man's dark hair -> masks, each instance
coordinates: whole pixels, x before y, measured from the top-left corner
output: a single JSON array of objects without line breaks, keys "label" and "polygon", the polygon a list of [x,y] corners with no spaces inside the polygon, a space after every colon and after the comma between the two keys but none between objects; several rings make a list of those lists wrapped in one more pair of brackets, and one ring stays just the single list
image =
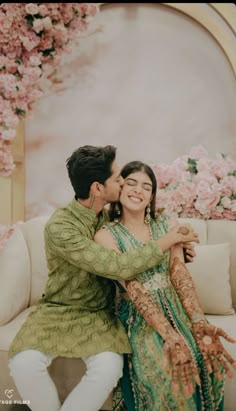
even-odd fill
[{"label": "man's dark hair", "polygon": [[116,148],[110,145],[103,147],[101,147],[86,145],[81,147],[74,151],[70,157],[66,160],[66,164],[68,172],[69,177],[74,190],[76,199],[87,199],[89,196],[90,188],[93,182],[98,182],[105,185],[106,180],[111,176],[112,172],[112,164],[115,159],[116,155]]}]

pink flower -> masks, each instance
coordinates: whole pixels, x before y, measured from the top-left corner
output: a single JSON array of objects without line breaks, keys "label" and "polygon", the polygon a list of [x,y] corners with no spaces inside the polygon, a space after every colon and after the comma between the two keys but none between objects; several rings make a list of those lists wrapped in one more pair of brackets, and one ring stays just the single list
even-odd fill
[{"label": "pink flower", "polygon": [[227,176],[221,180],[220,185],[220,191],[223,197],[224,196],[229,196],[234,193],[236,193],[236,180],[235,176]]},{"label": "pink flower", "polygon": [[234,220],[235,222],[236,218],[236,211],[233,211],[225,209],[224,210],[222,214],[222,218],[230,220]]},{"label": "pink flower", "polygon": [[231,206],[231,210],[232,212],[236,212],[236,199],[234,200],[232,200]]},{"label": "pink flower", "polygon": [[44,28],[43,19],[35,19],[33,22],[33,28],[36,33],[41,33],[39,32],[43,31]]},{"label": "pink flower", "polygon": [[2,130],[1,133],[1,138],[4,140],[13,140],[15,138],[16,134],[16,130],[14,129],[5,129],[7,130]]},{"label": "pink flower", "polygon": [[22,35],[21,37],[22,43],[26,50],[29,51],[33,50],[36,47],[40,44],[40,38],[35,35],[35,32],[34,35],[36,36],[35,38],[31,35],[32,36],[28,37]]},{"label": "pink flower", "polygon": [[194,147],[190,150],[189,157],[197,160],[203,157],[207,157],[208,156],[208,152],[207,151],[203,146],[199,145],[199,146]]},{"label": "pink flower", "polygon": [[232,200],[231,202],[230,198],[226,197],[224,197],[221,199],[221,203],[224,208],[226,208],[230,209],[231,208]]},{"label": "pink flower", "polygon": [[39,11],[38,5],[34,3],[28,3],[27,5],[26,3],[25,9],[28,15],[29,14],[34,15],[38,13]]},{"label": "pink flower", "polygon": [[41,63],[41,56],[39,55],[32,55],[29,60],[30,60],[31,65],[34,66],[39,66]]},{"label": "pink flower", "polygon": [[98,11],[98,6],[95,4],[89,4],[88,9],[88,13],[90,16],[94,16]]},{"label": "pink flower", "polygon": [[52,27],[52,22],[50,17],[48,16],[42,19],[43,25],[45,30],[50,30]]},{"label": "pink flower", "polygon": [[48,9],[45,4],[40,4],[38,7],[38,11],[40,15],[44,17],[45,16],[49,13]]},{"label": "pink flower", "polygon": [[197,161],[197,166],[198,176],[199,174],[200,173],[211,173],[211,160],[205,157],[201,158]]}]

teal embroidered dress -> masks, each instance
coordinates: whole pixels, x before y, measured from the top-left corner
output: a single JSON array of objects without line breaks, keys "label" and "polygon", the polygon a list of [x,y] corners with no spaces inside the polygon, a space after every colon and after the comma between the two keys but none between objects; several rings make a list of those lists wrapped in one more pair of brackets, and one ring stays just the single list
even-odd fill
[{"label": "teal embroidered dress", "polygon": [[[113,410],[118,411],[209,411],[223,410],[223,398],[224,380],[218,380],[214,374],[208,374],[202,355],[195,342],[191,329],[191,324],[178,296],[170,281],[169,272],[169,252],[166,252],[163,261],[155,267],[147,270],[137,277],[161,309],[177,332],[183,336],[192,354],[196,366],[200,374],[201,386],[196,386],[194,395],[187,399],[181,390],[179,394],[174,394],[171,387],[172,383],[170,371],[163,371],[163,356],[162,352],[164,340],[144,319],[134,306],[132,301],[126,301],[122,296],[122,288],[119,284],[121,290],[118,306],[118,315],[128,334],[132,350],[132,355],[127,355],[122,379],[114,394]],[[121,223],[108,225],[107,227],[113,235],[121,252],[143,245]],[[160,237],[168,230],[167,218],[160,216],[156,221],[152,220],[150,224],[151,235],[154,240]]]}]

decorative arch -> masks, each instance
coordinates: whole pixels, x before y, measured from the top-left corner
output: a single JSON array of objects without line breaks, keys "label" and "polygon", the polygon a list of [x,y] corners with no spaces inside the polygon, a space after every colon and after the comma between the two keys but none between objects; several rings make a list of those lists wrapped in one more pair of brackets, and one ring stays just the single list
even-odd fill
[{"label": "decorative arch", "polygon": [[[185,3],[161,3],[163,6],[172,8],[190,17],[197,22],[213,36],[222,49],[233,71],[236,76],[236,6],[232,3],[195,3],[191,4]],[[17,165],[16,170],[11,177],[6,178],[0,177],[0,190],[1,194],[0,209],[0,224],[12,224],[19,220],[25,220],[25,159],[24,140],[25,136],[24,129],[24,123],[22,122],[18,130],[17,137],[14,143],[14,159]],[[97,3],[102,8],[112,3]]]}]

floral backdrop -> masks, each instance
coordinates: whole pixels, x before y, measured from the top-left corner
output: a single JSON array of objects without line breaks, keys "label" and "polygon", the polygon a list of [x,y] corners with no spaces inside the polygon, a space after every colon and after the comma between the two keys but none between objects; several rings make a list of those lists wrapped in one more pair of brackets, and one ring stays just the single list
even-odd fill
[{"label": "floral backdrop", "polygon": [[189,153],[178,158],[170,165],[161,164],[152,166],[158,182],[157,199],[157,208],[162,210],[164,213],[178,217],[186,217],[204,219],[225,219],[236,220],[236,162],[229,157],[223,154],[217,154],[215,158],[210,158],[206,149],[202,146],[192,147]]},{"label": "floral backdrop", "polygon": [[[191,149],[189,153],[177,158],[172,164],[167,164],[151,165],[156,176],[158,185],[156,206],[159,211],[172,216],[205,219],[221,219],[236,220],[236,162],[229,157],[223,154],[217,154],[215,158],[210,158],[205,148],[201,146],[196,146]],[[0,225],[0,253],[4,246],[16,227],[22,223],[18,222],[18,224],[6,226]]]},{"label": "floral backdrop", "polygon": [[0,176],[9,176],[13,171],[15,167],[11,151],[11,142],[15,137],[18,123],[32,108],[33,103],[39,99],[44,93],[43,80],[47,79],[52,82],[56,73],[55,68],[59,66],[63,55],[70,52],[70,43],[78,41],[78,36],[88,29],[89,21],[98,11],[97,3],[0,3],[0,10]]}]

